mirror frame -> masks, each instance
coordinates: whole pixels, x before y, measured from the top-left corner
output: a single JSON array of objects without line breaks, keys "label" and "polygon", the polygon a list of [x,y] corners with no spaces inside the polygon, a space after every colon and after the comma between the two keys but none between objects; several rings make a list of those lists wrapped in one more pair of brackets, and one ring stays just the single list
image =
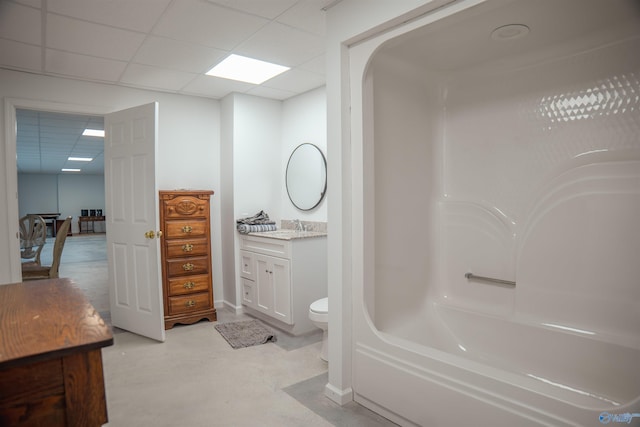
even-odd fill
[{"label": "mirror frame", "polygon": [[[309,211],[314,209],[321,203],[325,196],[327,188],[327,163],[324,154],[320,148],[314,144],[310,143],[302,143],[295,148],[292,152],[288,160],[286,169],[285,174],[285,184],[287,192],[289,199],[294,206],[298,209],[304,211]],[[308,145],[316,149],[320,155],[323,163],[324,169],[324,182],[322,190],[319,198],[315,204],[311,207],[307,208],[300,207],[293,199],[289,187],[288,179],[289,175],[289,168],[291,161],[297,150],[306,145]]]}]

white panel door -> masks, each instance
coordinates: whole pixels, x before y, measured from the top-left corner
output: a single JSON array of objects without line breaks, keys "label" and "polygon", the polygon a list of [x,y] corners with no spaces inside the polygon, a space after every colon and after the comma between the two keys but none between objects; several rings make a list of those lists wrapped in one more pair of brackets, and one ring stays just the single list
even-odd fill
[{"label": "white panel door", "polygon": [[155,233],[158,229],[159,217],[155,170],[155,153],[157,146],[157,126],[158,104],[153,103],[105,115],[105,182],[110,305],[112,322],[114,326],[163,342],[165,337],[160,264],[160,251],[158,239],[144,235],[150,231]]}]

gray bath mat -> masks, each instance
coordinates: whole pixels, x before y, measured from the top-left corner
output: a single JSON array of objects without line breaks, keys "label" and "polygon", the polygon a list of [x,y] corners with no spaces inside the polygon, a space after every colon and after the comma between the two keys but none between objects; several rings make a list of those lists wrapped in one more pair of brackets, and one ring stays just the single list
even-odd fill
[{"label": "gray bath mat", "polygon": [[216,325],[215,328],[234,349],[242,348],[266,343],[270,341],[275,343],[276,339],[275,333],[264,326],[258,320],[252,320],[248,321],[244,321],[225,323]]}]

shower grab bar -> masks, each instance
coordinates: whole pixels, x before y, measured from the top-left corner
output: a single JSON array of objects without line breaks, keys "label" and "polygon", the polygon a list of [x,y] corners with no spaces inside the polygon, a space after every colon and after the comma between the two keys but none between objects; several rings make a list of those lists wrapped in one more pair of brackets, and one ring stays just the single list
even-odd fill
[{"label": "shower grab bar", "polygon": [[506,286],[515,287],[517,282],[506,280],[493,278],[475,275],[469,272],[465,274],[465,278],[469,280],[473,279],[483,281],[490,282]]}]

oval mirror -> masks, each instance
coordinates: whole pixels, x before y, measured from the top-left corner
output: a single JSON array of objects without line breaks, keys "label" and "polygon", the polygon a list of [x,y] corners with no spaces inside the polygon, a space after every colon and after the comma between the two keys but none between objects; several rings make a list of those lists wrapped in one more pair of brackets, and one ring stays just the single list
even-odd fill
[{"label": "oval mirror", "polygon": [[286,184],[288,196],[295,207],[305,211],[315,208],[322,200],[326,191],[326,160],[321,150],[315,145],[308,143],[303,143],[294,149],[289,159],[286,170]]}]

